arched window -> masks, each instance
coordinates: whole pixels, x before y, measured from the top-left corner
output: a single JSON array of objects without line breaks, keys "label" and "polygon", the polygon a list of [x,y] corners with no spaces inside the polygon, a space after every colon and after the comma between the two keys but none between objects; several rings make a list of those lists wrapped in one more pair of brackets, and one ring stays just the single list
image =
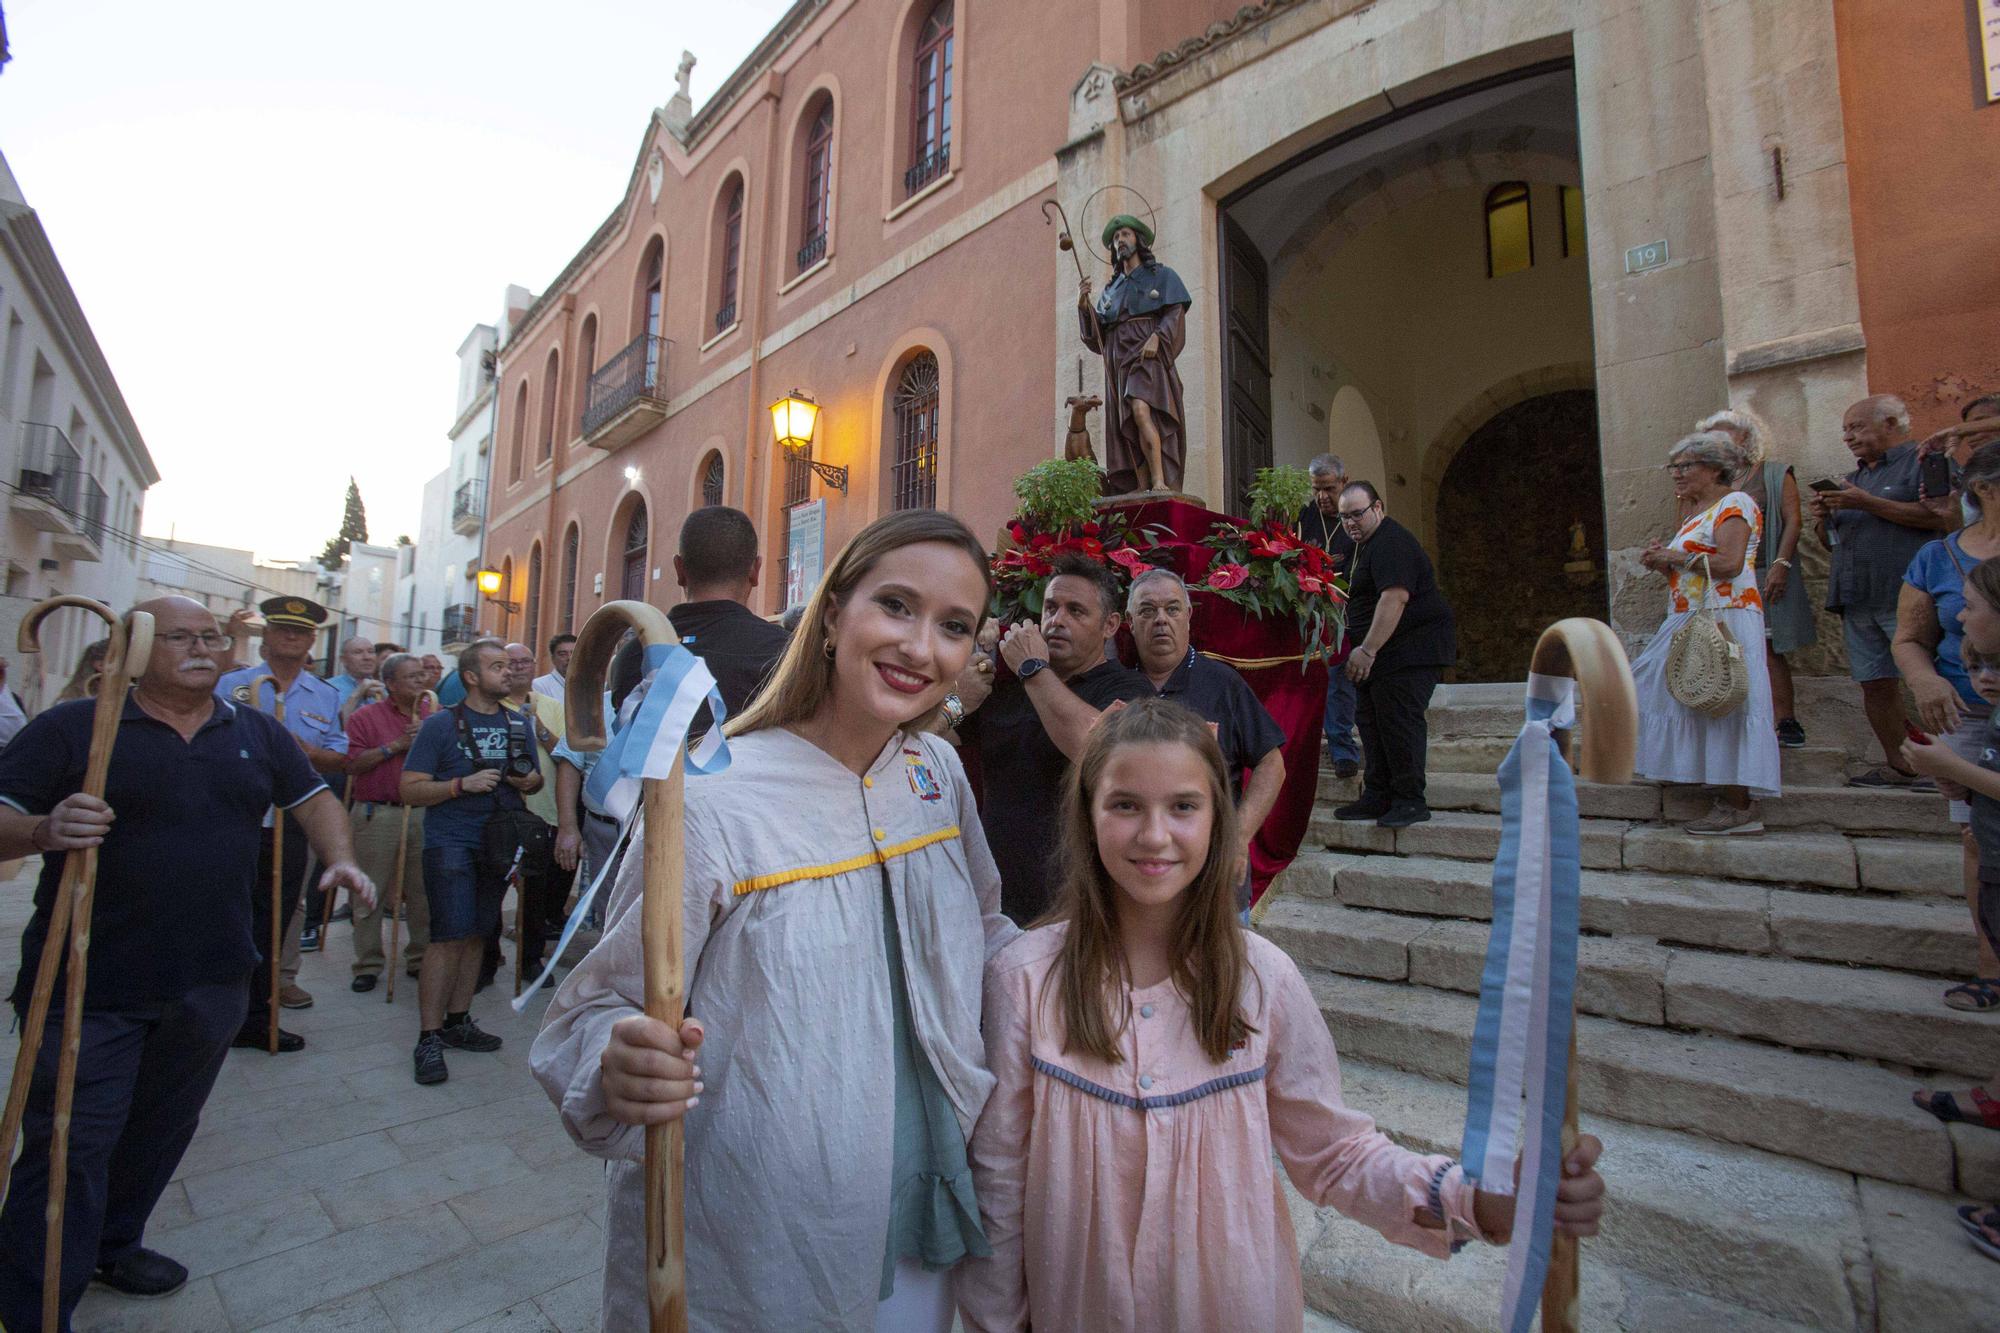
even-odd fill
[{"label": "arched window", "polygon": [[498,614],[497,636],[504,640],[511,638],[511,615],[506,604],[513,600],[515,590],[512,559],[510,555],[503,560],[501,567],[501,586],[500,601],[496,603]]},{"label": "arched window", "polygon": [[540,641],[542,584],[542,549],[537,541],[531,548],[528,565],[525,604],[524,642],[532,649],[536,648]]},{"label": "arched window", "polygon": [[597,316],[593,313],[585,317],[580,331],[575,362],[577,368],[573,380],[576,390],[573,407],[580,432],[583,415],[588,405],[590,379],[596,369],[598,330]]},{"label": "arched window", "polygon": [[525,376],[518,386],[515,404],[510,459],[510,484],[519,482],[522,478],[524,461],[528,407],[528,383]]},{"label": "arched window", "polygon": [[640,327],[637,332],[652,339],[661,336],[663,305],[663,245],[656,239],[648,248],[643,268],[638,307]]},{"label": "arched window", "polygon": [[904,178],[907,193],[913,193],[945,173],[949,166],[952,118],[954,26],[953,0],[939,0],[919,32],[914,59],[912,109],[911,162]]},{"label": "arched window", "polygon": [[578,526],[573,522],[566,530],[562,555],[560,599],[561,603],[560,633],[572,633],[575,629],[575,611],[578,587],[580,534]]},{"label": "arched window", "polygon": [[719,239],[720,266],[718,299],[714,317],[714,329],[719,333],[736,323],[738,302],[745,189],[741,177],[734,177],[725,188]]},{"label": "arched window", "polygon": [[559,392],[559,352],[551,348],[545,367],[540,445],[538,455],[538,463],[552,459],[556,419],[556,409]]},{"label": "arched window", "polygon": [[703,506],[718,506],[724,503],[725,475],[725,464],[720,452],[712,452],[708,457],[701,477],[701,493]]},{"label": "arched window", "polygon": [[936,507],[940,372],[936,357],[927,350],[912,358],[899,378],[893,401],[895,456],[891,471],[894,508],[899,510]]},{"label": "arched window", "polygon": [[804,154],[803,211],[801,222],[801,243],[796,255],[797,268],[802,272],[820,261],[826,253],[831,185],[834,110],[831,97],[826,95],[807,133]]},{"label": "arched window", "polygon": [[1532,234],[1529,213],[1529,189],[1525,183],[1516,181],[1498,184],[1488,191],[1485,202],[1488,272],[1490,278],[1526,269],[1533,264]]},{"label": "arched window", "polygon": [[646,591],[648,550],[648,524],[644,500],[636,500],[625,530],[622,559],[620,596],[625,599],[644,600]]}]

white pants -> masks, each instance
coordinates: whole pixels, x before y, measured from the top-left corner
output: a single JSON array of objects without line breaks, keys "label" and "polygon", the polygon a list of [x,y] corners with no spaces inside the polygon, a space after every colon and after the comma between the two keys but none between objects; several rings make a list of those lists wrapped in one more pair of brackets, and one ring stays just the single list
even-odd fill
[{"label": "white pants", "polygon": [[930,1272],[918,1261],[906,1258],[897,1262],[892,1295],[878,1305],[876,1333],[950,1333],[955,1314],[949,1270]]}]

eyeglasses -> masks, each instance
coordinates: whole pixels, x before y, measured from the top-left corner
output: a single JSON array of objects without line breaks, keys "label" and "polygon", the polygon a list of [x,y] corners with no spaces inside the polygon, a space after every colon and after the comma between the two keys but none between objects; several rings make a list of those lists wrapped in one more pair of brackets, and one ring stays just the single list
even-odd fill
[{"label": "eyeglasses", "polygon": [[1344,524],[1358,524],[1374,508],[1372,504],[1360,510],[1339,510],[1339,519]]},{"label": "eyeglasses", "polygon": [[214,631],[198,633],[182,630],[156,635],[156,640],[169,644],[177,651],[185,651],[196,641],[212,652],[221,652],[233,647],[233,637]]}]

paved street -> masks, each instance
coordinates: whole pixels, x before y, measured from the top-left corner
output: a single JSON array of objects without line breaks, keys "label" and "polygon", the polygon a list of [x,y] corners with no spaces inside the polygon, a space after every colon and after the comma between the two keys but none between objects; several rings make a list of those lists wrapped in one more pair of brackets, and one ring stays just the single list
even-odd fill
[{"label": "paved street", "polygon": [[[411,1081],[411,1052],[416,1030],[415,982],[400,977],[395,1004],[348,990],[349,927],[338,924],[328,952],[306,955],[300,981],[318,1003],[282,1019],[309,1042],[298,1055],[232,1051],[178,1175],[153,1215],[146,1243],[188,1265],[193,1280],[168,1301],[133,1301],[93,1287],[76,1314],[78,1330],[199,1330],[575,1330],[596,1329],[604,1193],[600,1164],[573,1148],[527,1069],[528,1049],[543,1003],[517,1018],[503,1001],[512,974],[480,996],[474,1013],[508,1044],[492,1055],[450,1054],[450,1081],[427,1089]],[[0,975],[13,978],[39,861],[32,860],[0,890]],[[18,1035],[0,1033],[0,1056],[11,1066]]]}]

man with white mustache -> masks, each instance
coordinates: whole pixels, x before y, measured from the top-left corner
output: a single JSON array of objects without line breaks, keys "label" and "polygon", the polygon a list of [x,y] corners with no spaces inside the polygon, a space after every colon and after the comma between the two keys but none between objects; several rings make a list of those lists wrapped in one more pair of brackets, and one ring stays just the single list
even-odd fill
[{"label": "man with white mustache", "polygon": [[[252,930],[252,901],[270,891],[257,874],[262,819],[272,805],[291,812],[327,869],[321,883],[373,902],[374,886],[354,863],[345,814],[292,736],[270,716],[215,696],[219,662],[231,645],[208,610],[189,598],[167,597],[140,605],[156,622],[151,655],[123,707],[102,800],[82,793],[95,700],[58,703],[31,722],[0,757],[0,859],[40,853],[45,857],[12,1001],[24,1013],[49,929],[49,915],[68,853],[96,846],[99,858],[91,920],[79,1067],[72,1118],[61,1288],[63,1327],[89,1280],[135,1296],[165,1296],[187,1282],[187,1268],[140,1245],[149,1214],[174,1173],[249,1004],[248,982],[264,939]],[[61,1042],[58,1003],[42,1041],[27,1104],[24,1140],[0,1219],[0,1327],[39,1328],[54,1081]]]}]

